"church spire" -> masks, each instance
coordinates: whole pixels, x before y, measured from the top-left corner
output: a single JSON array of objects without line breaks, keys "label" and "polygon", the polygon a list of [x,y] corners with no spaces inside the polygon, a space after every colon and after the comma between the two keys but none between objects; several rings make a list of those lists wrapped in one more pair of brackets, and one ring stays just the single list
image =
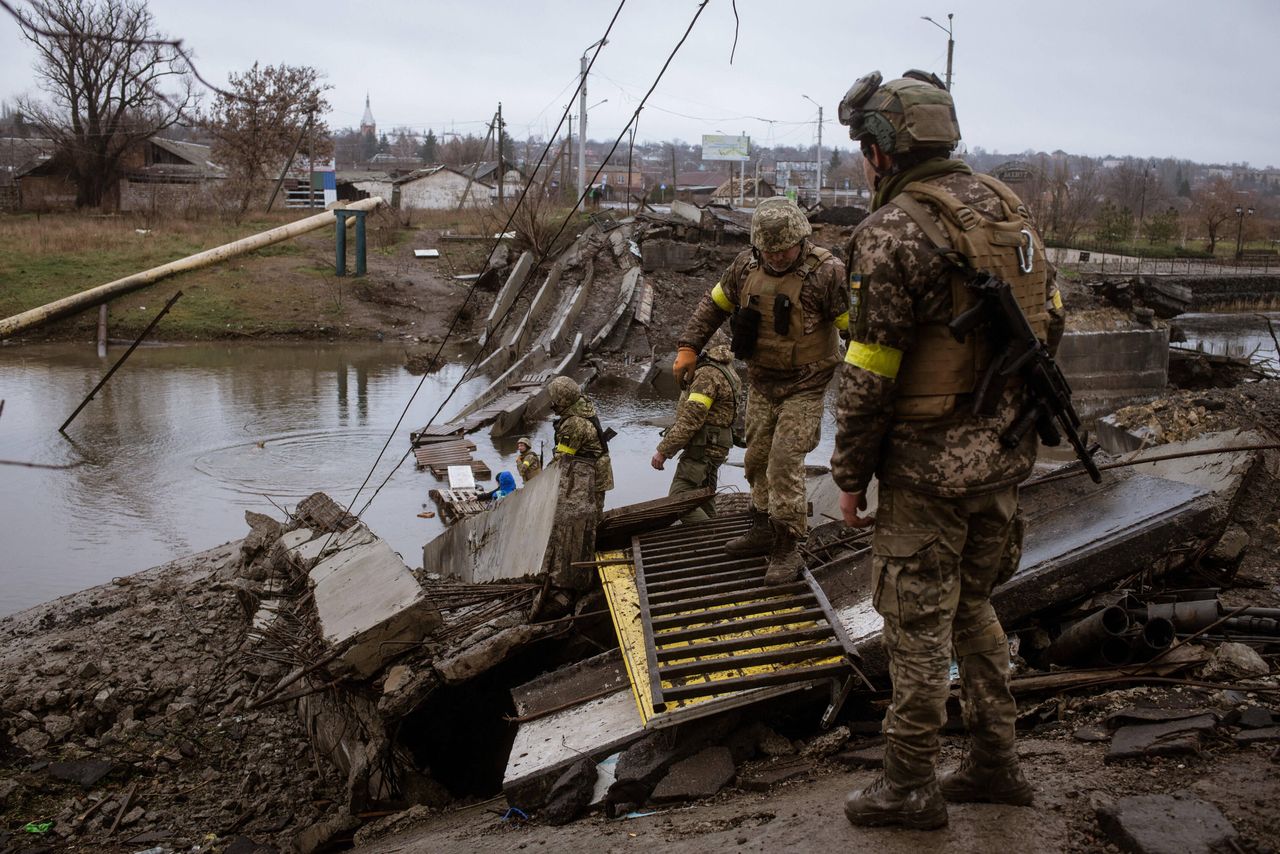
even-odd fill
[{"label": "church spire", "polygon": [[369,94],[367,91],[366,96],[366,102],[364,112],[361,121],[360,130],[362,134],[376,135],[376,124],[371,110]]}]

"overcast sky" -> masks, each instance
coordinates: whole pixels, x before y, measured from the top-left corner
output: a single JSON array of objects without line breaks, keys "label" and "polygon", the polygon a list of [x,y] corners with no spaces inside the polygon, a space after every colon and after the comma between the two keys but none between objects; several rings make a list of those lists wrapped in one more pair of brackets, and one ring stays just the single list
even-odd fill
[{"label": "overcast sky", "polygon": [[[955,15],[954,93],[966,145],[1013,153],[1029,149],[1096,155],[1173,156],[1202,161],[1280,165],[1280,96],[1274,82],[1274,40],[1280,32],[1280,4],[1272,0],[1230,0],[1216,5],[1175,0],[1082,0],[1052,3],[915,0],[737,0],[740,23],[735,61],[729,64],[735,22],[730,0],[712,0],[642,114],[638,138],[698,140],[703,133],[747,133],[759,144],[813,144],[818,110],[804,95],[825,107],[824,145],[850,146],[845,129],[835,121],[836,104],[853,80],[875,68],[892,77],[913,66],[945,73],[947,34],[920,17]],[[255,62],[315,65],[329,75],[332,128],[358,125],[368,90],[379,129],[405,126],[480,133],[501,99],[511,136],[550,135],[575,84],[580,54],[604,32],[618,0],[365,0],[253,0],[149,0],[159,29],[193,48],[201,74],[218,82]],[[618,134],[698,7],[698,0],[628,0],[589,81],[589,109],[589,137],[602,139]],[[32,52],[9,17],[0,15],[0,100],[34,91]]]}]

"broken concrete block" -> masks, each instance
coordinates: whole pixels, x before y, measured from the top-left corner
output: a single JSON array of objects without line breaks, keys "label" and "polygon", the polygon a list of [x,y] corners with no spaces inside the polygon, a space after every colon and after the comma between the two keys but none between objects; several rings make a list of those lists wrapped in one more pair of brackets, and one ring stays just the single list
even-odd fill
[{"label": "broken concrete block", "polygon": [[732,781],[737,772],[728,748],[721,746],[707,748],[696,754],[675,764],[659,782],[651,795],[651,800],[657,803],[703,799],[713,796]]},{"label": "broken concrete block", "polygon": [[1254,706],[1241,710],[1236,722],[1240,726],[1246,728],[1259,728],[1270,727],[1275,721],[1274,716],[1270,710],[1262,707]]},{"label": "broken concrete block", "polygon": [[85,788],[90,788],[95,785],[114,770],[116,764],[107,760],[90,758],[90,759],[51,762],[48,768],[49,774],[56,779],[77,784]]},{"label": "broken concrete block", "polygon": [[298,834],[294,841],[295,847],[299,854],[313,854],[339,835],[360,827],[361,821],[348,813],[344,811],[323,819],[305,829]]},{"label": "broken concrete block", "polygon": [[43,728],[47,731],[54,741],[59,741],[69,734],[74,728],[74,723],[70,717],[63,715],[47,715],[43,721]]},{"label": "broken concrete block", "polygon": [[702,263],[700,244],[683,243],[671,240],[657,240],[649,239],[641,245],[643,270],[649,273],[656,270],[686,272],[696,269]]},{"label": "broken concrete block", "polygon": [[678,746],[674,730],[664,729],[650,733],[623,752],[617,763],[614,782],[610,787],[606,800],[608,804],[633,803],[644,803],[658,782],[679,757]]},{"label": "broken concrete block", "polygon": [[251,561],[279,537],[282,529],[280,523],[269,516],[251,511],[245,511],[245,520],[251,529],[248,535],[241,541],[241,552],[243,559],[246,564]]},{"label": "broken concrete block", "polygon": [[1275,741],[1280,741],[1280,725],[1260,728],[1244,730],[1234,736],[1235,743],[1242,746],[1258,743],[1263,743]]},{"label": "broken concrete block", "polygon": [[1117,730],[1112,740],[1105,762],[1155,755],[1173,755],[1198,752],[1202,733],[1210,731],[1216,726],[1216,719],[1211,713],[1194,717],[1160,723],[1126,726]]},{"label": "broken concrete block", "polygon": [[589,758],[584,758],[563,772],[553,785],[541,813],[542,819],[552,826],[559,826],[569,823],[582,814],[591,801],[597,777],[596,764]]},{"label": "broken concrete block", "polygon": [[295,517],[314,530],[327,533],[345,530],[357,522],[356,518],[347,512],[323,492],[317,492],[300,502],[295,509]]},{"label": "broken concrete block", "polygon": [[1218,646],[1209,662],[1204,666],[1203,677],[1208,680],[1223,678],[1231,679],[1248,678],[1266,675],[1271,671],[1264,659],[1249,646],[1234,642],[1224,642]]},{"label": "broken concrete block", "polygon": [[1216,807],[1201,800],[1163,794],[1124,797],[1114,804],[1097,809],[1098,821],[1104,832],[1120,847],[1136,854],[1207,854],[1224,848],[1236,835],[1235,829]]},{"label": "broken concrete block", "polygon": [[506,629],[471,646],[452,656],[436,662],[434,666],[436,670],[445,681],[454,683],[468,680],[490,669],[507,658],[512,653],[553,630],[555,626],[539,625],[521,625]]},{"label": "broken concrete block", "polygon": [[797,752],[792,742],[767,726],[763,726],[757,744],[760,753],[766,756],[775,757],[793,755]]},{"label": "broken concrete block", "polygon": [[1250,543],[1250,536],[1240,525],[1232,523],[1227,529],[1204,559],[1206,565],[1216,568],[1231,568],[1238,564]]},{"label": "broken concrete block", "polygon": [[833,757],[835,761],[848,768],[864,768],[875,769],[882,768],[884,764],[884,747],[882,744],[862,748],[842,750]]},{"label": "broken concrete block", "polygon": [[20,785],[17,780],[9,779],[0,779],[0,810],[5,809],[9,799],[18,789]]},{"label": "broken concrete block", "polygon": [[749,791],[765,791],[784,782],[809,777],[813,771],[812,761],[804,758],[796,757],[778,760],[754,769],[740,776],[740,787]]},{"label": "broken concrete block", "polygon": [[385,541],[375,538],[374,542],[351,546],[319,562],[309,574],[322,637],[330,645],[350,644],[350,649],[338,660],[364,678],[370,676],[390,657],[402,652],[406,645],[419,642],[442,623],[439,611],[427,598],[412,572]]},{"label": "broken concrete block", "polygon": [[405,665],[398,665],[391,668],[388,672],[383,685],[383,694],[391,694],[397,691],[412,679],[413,675],[413,669]]}]

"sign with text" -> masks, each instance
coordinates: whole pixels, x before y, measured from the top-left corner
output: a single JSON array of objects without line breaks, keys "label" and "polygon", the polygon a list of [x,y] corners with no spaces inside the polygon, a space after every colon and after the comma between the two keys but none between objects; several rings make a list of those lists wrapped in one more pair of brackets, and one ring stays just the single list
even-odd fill
[{"label": "sign with text", "polygon": [[750,138],[746,136],[716,135],[702,135],[702,160],[707,161],[746,161],[750,159]]}]

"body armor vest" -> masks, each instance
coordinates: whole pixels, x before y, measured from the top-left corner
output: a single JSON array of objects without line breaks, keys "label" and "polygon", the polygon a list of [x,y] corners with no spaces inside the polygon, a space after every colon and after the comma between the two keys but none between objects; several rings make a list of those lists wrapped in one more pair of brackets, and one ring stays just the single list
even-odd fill
[{"label": "body armor vest", "polygon": [[[745,282],[739,294],[739,308],[755,308],[760,314],[758,337],[750,361],[765,368],[786,370],[837,357],[838,349],[837,330],[831,321],[819,322],[811,332],[805,333],[807,322],[800,298],[805,278],[832,255],[828,250],[810,245],[802,263],[783,276],[770,275],[758,260],[752,262]],[[786,332],[780,332],[779,315],[784,313],[787,318]],[[782,308],[789,303],[790,309]]]},{"label": "body armor vest", "polygon": [[[1042,240],[1031,225],[1028,209],[1007,186],[988,175],[973,175],[1000,198],[1003,219],[992,220],[936,185],[920,182],[909,184],[890,202],[908,214],[953,267],[945,283],[951,290],[953,320],[977,302],[966,284],[976,271],[989,273],[1008,283],[1038,338],[1046,340],[1049,315],[1046,307],[1047,269]],[[920,325],[915,345],[905,356],[897,379],[898,391],[894,415],[905,420],[924,420],[945,417],[954,411],[958,395],[971,393],[992,359],[992,347],[983,335],[969,335],[964,342],[957,342],[944,321]],[[940,229],[928,211],[939,213],[944,226]]]}]

